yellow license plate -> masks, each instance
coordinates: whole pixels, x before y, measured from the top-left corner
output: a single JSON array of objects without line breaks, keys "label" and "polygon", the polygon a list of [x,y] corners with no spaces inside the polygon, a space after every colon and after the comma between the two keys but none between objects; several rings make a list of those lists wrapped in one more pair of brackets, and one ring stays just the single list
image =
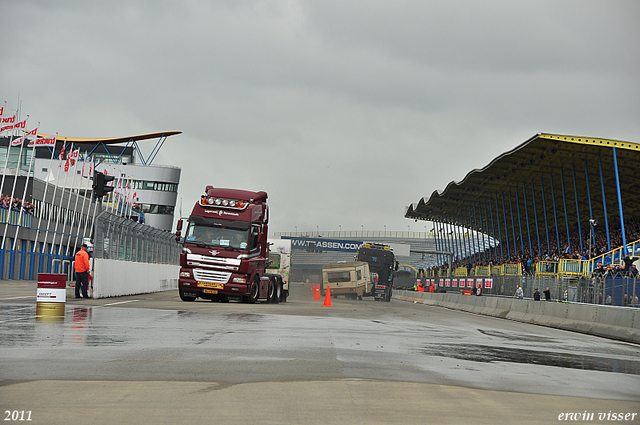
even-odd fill
[{"label": "yellow license plate", "polygon": [[209,282],[198,281],[197,284],[198,286],[203,287],[214,288],[218,289],[222,289],[224,288],[224,284],[223,283],[219,283]]},{"label": "yellow license plate", "polygon": [[203,293],[212,294],[217,294],[218,292],[217,290],[207,289],[203,289]]}]

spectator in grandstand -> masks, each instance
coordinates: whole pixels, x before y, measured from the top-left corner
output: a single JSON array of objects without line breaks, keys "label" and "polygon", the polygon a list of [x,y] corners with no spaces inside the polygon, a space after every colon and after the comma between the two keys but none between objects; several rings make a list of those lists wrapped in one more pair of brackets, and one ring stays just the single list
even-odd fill
[{"label": "spectator in grandstand", "polygon": [[610,294],[608,294],[605,300],[605,305],[611,305],[612,303],[612,299]]},{"label": "spectator in grandstand", "polygon": [[637,278],[639,275],[639,273],[635,264],[632,264],[629,272],[629,276],[635,278]]},{"label": "spectator in grandstand", "polygon": [[640,307],[639,302],[638,296],[637,294],[633,296],[632,301],[632,306],[635,307]]},{"label": "spectator in grandstand", "polygon": [[600,277],[604,275],[606,271],[603,266],[602,262],[598,262],[596,265],[596,267],[593,273],[594,275],[594,277]]},{"label": "spectator in grandstand", "polygon": [[629,254],[627,254],[623,259],[624,271],[627,273],[629,273],[632,265],[633,264],[633,260],[631,259]]},{"label": "spectator in grandstand", "polygon": [[622,306],[628,306],[629,304],[629,299],[627,294],[624,294],[622,301]]}]

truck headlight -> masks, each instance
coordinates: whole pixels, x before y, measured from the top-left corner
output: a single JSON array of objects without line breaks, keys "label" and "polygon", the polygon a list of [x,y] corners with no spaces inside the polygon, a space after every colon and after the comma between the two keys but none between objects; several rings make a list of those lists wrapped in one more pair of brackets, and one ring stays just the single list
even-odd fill
[{"label": "truck headlight", "polygon": [[184,277],[188,278],[191,277],[191,273],[188,271],[184,272],[180,272],[180,277]]},{"label": "truck headlight", "polygon": [[235,277],[231,280],[235,283],[246,283],[246,278],[236,277]]}]

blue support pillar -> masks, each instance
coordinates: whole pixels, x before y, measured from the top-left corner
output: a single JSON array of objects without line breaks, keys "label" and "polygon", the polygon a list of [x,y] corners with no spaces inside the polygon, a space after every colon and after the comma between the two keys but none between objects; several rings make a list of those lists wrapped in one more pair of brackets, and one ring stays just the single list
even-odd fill
[{"label": "blue support pillar", "polygon": [[469,250],[470,256],[469,254],[470,263],[475,262],[475,252],[474,245],[472,238],[472,231],[470,223],[470,217],[468,212],[467,211],[467,216],[465,216],[465,225],[467,229],[467,244],[469,248]]},{"label": "blue support pillar", "polygon": [[517,242],[515,226],[514,217],[513,211],[511,193],[509,189],[509,197],[510,211],[512,226],[512,230],[514,246],[514,257],[518,257],[517,246]]},{"label": "blue support pillar", "polygon": [[484,256],[484,252],[482,250],[481,252],[479,234],[478,228],[479,229],[478,225],[476,208],[475,205],[475,201],[473,204],[473,216],[474,220],[475,230],[476,241],[478,249],[478,261],[482,261]]},{"label": "blue support pillar", "polygon": [[27,262],[27,252],[26,248],[27,240],[23,240],[21,246],[22,244],[22,249],[20,252],[21,261],[20,262],[20,271],[19,276],[20,274],[20,280],[24,280],[25,265]]},{"label": "blue support pillar", "polygon": [[[441,249],[439,245],[439,234],[437,226],[438,221],[437,217],[432,223],[433,223],[434,229],[434,242],[436,247],[436,251],[440,251]],[[438,254],[436,254],[436,261],[438,258]]]},{"label": "blue support pillar", "polygon": [[529,249],[530,249],[529,253],[531,258],[535,257],[533,256],[534,252],[532,246],[531,235],[531,231],[528,213],[528,207],[526,197],[526,185],[524,181],[523,183],[523,196],[525,211],[525,216],[527,225],[527,229],[529,245]]},{"label": "blue support pillar", "polygon": [[541,182],[541,192],[543,204],[544,218],[546,232],[547,246],[547,251],[550,255],[551,253],[550,240],[549,233],[549,229],[547,216],[546,203],[544,188],[543,179],[542,177],[540,178]]},{"label": "blue support pillar", "polygon": [[520,235],[521,249],[521,253],[524,259],[525,248],[524,250],[524,242],[522,228],[521,221],[521,217],[519,205],[519,199],[517,186],[516,185],[515,190],[517,212],[519,227]]},{"label": "blue support pillar", "polygon": [[483,220],[482,211],[479,204],[478,205],[478,212],[480,219],[480,226],[482,229],[482,245],[483,259],[486,263],[488,259],[488,255],[486,247],[486,228],[487,228]]},{"label": "blue support pillar", "polygon": [[[14,275],[15,257],[15,251],[16,250],[13,249],[9,250],[10,256],[9,275],[9,279],[12,280],[14,279]],[[12,241],[9,245],[9,246],[13,246],[13,245]]]},{"label": "blue support pillar", "polygon": [[[593,218],[592,201],[591,202],[590,187],[588,173],[588,168],[586,159],[584,160],[585,172],[585,176],[587,193],[588,197],[589,213],[590,220],[594,219]],[[594,248],[596,245],[595,231],[595,227],[594,230],[589,232],[592,233],[592,242]]]},{"label": "blue support pillar", "polygon": [[563,167],[560,167],[561,179],[561,184],[563,199],[564,210],[567,235],[568,247],[568,253],[571,254],[572,250],[570,238],[570,232],[567,211],[566,198],[564,182],[563,171]]},{"label": "blue support pillar", "polygon": [[[446,232],[444,229],[444,218],[440,218],[440,231],[442,246],[442,251],[445,252],[448,250],[447,237]],[[441,264],[444,264],[446,256],[444,254],[440,254],[441,259],[440,257]]]},{"label": "blue support pillar", "polygon": [[[451,246],[450,236],[447,230],[447,221],[445,217],[443,217],[442,227],[443,227],[445,243],[445,251],[450,252],[452,251]],[[445,258],[446,260],[446,256],[445,254]]]},{"label": "blue support pillar", "polygon": [[[496,208],[496,220],[498,224],[498,232],[500,248],[501,257],[501,261],[504,262],[504,255],[503,242],[501,234],[501,229],[499,219],[499,215],[498,202],[497,193],[495,194]],[[493,222],[493,217],[492,220]]]},{"label": "blue support pillar", "polygon": [[503,209],[503,214],[505,233],[505,239],[507,247],[507,263],[511,259],[509,238],[508,231],[508,226],[506,212],[506,208],[505,204],[504,195],[502,192],[501,194]]},{"label": "blue support pillar", "polygon": [[467,211],[467,215],[465,217],[465,225],[467,229],[467,233],[468,237],[467,237],[470,255],[470,262],[475,263],[476,260],[475,255],[475,245],[473,242],[472,229],[470,221],[470,216],[469,211]]},{"label": "blue support pillar", "polygon": [[453,267],[453,262],[455,258],[456,252],[455,239],[452,231],[452,227],[451,223],[453,219],[449,218],[448,220],[447,218],[447,229],[448,233],[451,243],[451,250],[449,250],[453,253],[452,256],[452,262],[451,266]]},{"label": "blue support pillar", "polygon": [[624,247],[622,255],[622,258],[627,254],[626,239],[624,222],[622,201],[619,176],[617,160],[616,149],[614,146],[612,149],[614,164],[618,202],[620,218],[620,222],[622,238],[622,246]]},{"label": "blue support pillar", "polygon": [[537,243],[538,247],[538,254],[542,259],[542,254],[540,238],[537,211],[535,193],[535,185],[533,179],[532,182],[532,199],[534,211],[534,218],[536,226]]},{"label": "blue support pillar", "polygon": [[485,232],[487,238],[488,244],[489,253],[489,257],[490,261],[493,257],[494,258],[491,245],[491,237],[489,234],[489,218],[487,212],[487,207],[486,202],[483,201],[484,211],[484,215],[486,223]]},{"label": "blue support pillar", "polygon": [[461,252],[459,244],[459,240],[456,227],[458,227],[457,224],[457,218],[453,215],[451,219],[452,221],[453,237],[454,239],[456,256],[455,254],[454,260],[456,260],[461,256]]},{"label": "blue support pillar", "polygon": [[583,256],[584,253],[583,242],[582,238],[581,227],[579,207],[579,203],[578,196],[576,179],[575,168],[574,164],[572,162],[572,173],[574,190],[574,194],[576,206],[576,212],[578,227],[578,235],[580,243],[580,251]]},{"label": "blue support pillar", "polygon": [[600,177],[602,193],[603,201],[603,206],[605,221],[605,225],[607,240],[607,251],[611,251],[611,246],[609,230],[608,218],[607,213],[605,193],[605,189],[602,168],[601,160],[601,156],[602,155],[598,154],[598,160]]},{"label": "blue support pillar", "polygon": [[562,255],[561,251],[559,239],[559,232],[557,214],[557,209],[555,199],[555,192],[554,187],[553,176],[551,172],[550,175],[550,183],[552,200],[554,215],[555,226],[556,232],[556,245],[558,256]]}]

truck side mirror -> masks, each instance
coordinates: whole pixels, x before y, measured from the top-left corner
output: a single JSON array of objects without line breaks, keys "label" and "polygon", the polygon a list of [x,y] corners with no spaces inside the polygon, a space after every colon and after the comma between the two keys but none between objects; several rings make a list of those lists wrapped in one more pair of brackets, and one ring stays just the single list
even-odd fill
[{"label": "truck side mirror", "polygon": [[177,230],[175,234],[176,236],[175,238],[176,242],[180,242],[181,238],[181,234],[182,226],[183,224],[181,219],[179,219],[177,223]]}]

